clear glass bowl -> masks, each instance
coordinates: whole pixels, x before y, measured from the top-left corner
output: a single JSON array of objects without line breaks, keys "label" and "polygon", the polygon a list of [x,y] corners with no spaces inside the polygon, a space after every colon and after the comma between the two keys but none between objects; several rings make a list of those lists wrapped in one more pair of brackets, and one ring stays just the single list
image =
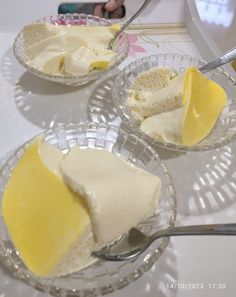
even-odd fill
[{"label": "clear glass bowl", "polygon": [[[43,134],[46,141],[56,146],[65,153],[73,146],[78,145],[85,148],[101,148],[111,152],[148,171],[158,176],[162,182],[162,191],[158,206],[154,216],[141,223],[138,227],[148,235],[162,228],[166,228],[173,225],[175,221],[176,211],[176,206],[175,191],[172,179],[165,165],[160,160],[155,151],[144,141],[135,135],[126,132],[114,126],[109,126],[105,124],[82,123],[77,125],[73,125],[59,126],[57,129],[48,131]],[[0,259],[16,277],[26,282],[37,289],[56,296],[96,296],[106,294],[122,288],[139,278],[143,273],[149,269],[160,256],[168,243],[168,238],[163,238],[156,241],[140,256],[135,260],[123,262],[108,262],[99,260],[89,267],[80,271],[63,277],[51,278],[38,278],[29,271],[22,262],[10,239],[2,218],[0,216]],[[16,150],[3,166],[0,172],[0,200],[12,170],[17,163],[29,142],[27,142]]]},{"label": "clear glass bowl", "polygon": [[[13,51],[16,58],[22,66],[32,73],[42,78],[52,81],[60,83],[66,85],[77,86],[82,85],[95,80],[101,77],[108,71],[116,67],[127,57],[129,49],[129,43],[127,35],[123,32],[117,39],[114,45],[113,49],[117,54],[116,62],[107,69],[103,70],[92,70],[88,75],[78,76],[73,76],[51,75],[45,73],[34,68],[27,64],[27,57],[25,53],[23,34],[21,30],[14,41],[13,47]],[[43,22],[58,25],[62,25],[69,26],[73,25],[82,26],[108,26],[112,24],[110,21],[96,16],[83,14],[61,14],[48,17],[35,21],[41,23]]]},{"label": "clear glass bowl", "polygon": [[182,145],[177,145],[170,143],[165,143],[158,141],[147,135],[139,129],[140,122],[132,113],[130,109],[126,104],[126,99],[130,88],[135,78],[141,73],[156,67],[160,68],[164,67],[173,69],[179,73],[183,72],[185,68],[192,66],[199,67],[206,63],[203,61],[189,56],[174,54],[159,54],[142,58],[126,66],[118,76],[114,82],[112,97],[115,105],[122,119],[131,127],[133,132],[139,135],[151,144],[160,146],[167,149],[179,151],[196,151],[216,148],[231,141],[236,136],[236,93],[235,80],[226,73],[220,68],[206,74],[206,76],[215,81],[223,87],[227,94],[228,98],[228,102],[211,133],[201,142],[193,146],[189,147]]}]

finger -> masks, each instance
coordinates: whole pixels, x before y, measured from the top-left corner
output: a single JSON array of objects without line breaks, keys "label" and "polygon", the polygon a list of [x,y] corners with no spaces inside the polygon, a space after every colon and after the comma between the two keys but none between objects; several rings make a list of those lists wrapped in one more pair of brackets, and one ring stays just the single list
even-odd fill
[{"label": "finger", "polygon": [[119,8],[112,12],[110,14],[111,19],[118,19],[123,17],[124,15],[124,13],[122,7]]},{"label": "finger", "polygon": [[110,12],[115,10],[119,8],[123,5],[124,1],[125,0],[111,0],[107,2],[105,6],[105,9]]},{"label": "finger", "polygon": [[96,16],[103,17],[104,11],[104,4],[96,4],[94,8],[93,14]]}]

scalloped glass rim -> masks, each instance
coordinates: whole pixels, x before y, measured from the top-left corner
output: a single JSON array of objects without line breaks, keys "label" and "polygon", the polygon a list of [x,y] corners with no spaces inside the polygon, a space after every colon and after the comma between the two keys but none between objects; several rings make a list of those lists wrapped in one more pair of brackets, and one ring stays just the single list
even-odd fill
[{"label": "scalloped glass rim", "polygon": [[[21,65],[29,71],[34,74],[44,79],[56,82],[67,85],[79,86],[95,80],[99,78],[106,73],[110,71],[116,67],[128,56],[129,48],[129,42],[127,34],[123,31],[117,40],[116,39],[115,48],[118,55],[116,62],[107,69],[103,70],[95,70],[91,71],[88,75],[78,76],[72,76],[50,75],[45,73],[32,67],[26,63],[26,57],[24,56],[23,35],[21,30],[17,35],[14,41],[13,46],[13,52],[16,58]],[[44,22],[49,23],[59,23],[63,21],[65,26],[69,26],[72,24],[78,24],[80,20],[82,22],[86,22],[86,26],[95,25],[99,26],[100,25],[112,25],[112,22],[106,19],[91,15],[75,13],[71,14],[61,14],[45,17],[36,21],[32,23]]]},{"label": "scalloped glass rim", "polygon": [[[46,131],[43,135],[45,140],[66,152],[71,147],[78,144],[82,147],[102,148],[119,155],[138,166],[156,174],[161,178],[163,186],[158,208],[155,215],[139,225],[142,231],[146,233],[151,233],[159,229],[173,226],[176,218],[176,197],[172,179],[166,167],[160,160],[155,150],[144,141],[135,135],[127,132],[115,126],[111,126],[106,124],[85,123],[81,123],[76,125],[62,125],[53,130]],[[78,272],[70,274],[64,277],[54,278],[39,278],[33,275],[23,264],[13,246],[8,236],[7,230],[1,217],[0,218],[0,259],[16,277],[24,281],[35,288],[55,296],[96,296],[106,294],[122,288],[139,278],[145,271],[149,270],[154,263],[160,256],[167,245],[169,240],[168,238],[164,238],[157,241],[143,254],[135,260],[123,262],[114,262],[98,261],[93,265]],[[25,147],[29,144],[30,140],[18,148],[5,163],[0,172],[0,189],[1,199],[5,187],[12,170],[24,151]]]},{"label": "scalloped glass rim", "polygon": [[147,56],[129,64],[120,72],[115,81],[113,87],[112,97],[119,114],[124,121],[132,130],[135,133],[152,145],[156,145],[163,148],[180,152],[195,151],[214,149],[226,144],[236,138],[236,94],[235,79],[233,78],[221,68],[212,71],[205,75],[216,81],[222,86],[223,86],[228,96],[228,103],[210,134],[203,140],[197,144],[191,147],[169,143],[160,142],[147,135],[139,129],[140,122],[132,113],[125,103],[127,96],[127,91],[136,76],[141,73],[155,67],[163,67],[172,68],[178,72],[183,72],[186,67],[193,66],[199,67],[207,63],[203,60],[186,55],[172,54],[159,54],[155,55]]}]

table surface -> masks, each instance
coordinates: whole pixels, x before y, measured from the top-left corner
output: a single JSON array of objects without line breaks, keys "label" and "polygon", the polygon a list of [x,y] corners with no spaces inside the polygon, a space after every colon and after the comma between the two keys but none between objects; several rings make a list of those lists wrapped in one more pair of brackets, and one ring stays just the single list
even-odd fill
[{"label": "table surface", "polygon": [[[0,137],[1,141],[0,152],[0,162],[3,162],[7,155],[15,148],[43,130],[53,127],[59,123],[85,121],[90,120],[97,121],[106,120],[116,124],[120,123],[111,100],[111,87],[113,73],[102,79],[86,86],[78,88],[66,87],[40,79],[25,71],[14,58],[12,50],[12,44],[16,33],[0,33],[1,44],[0,49],[0,86],[1,90],[0,103]],[[236,284],[234,279],[236,267],[236,237],[179,237],[172,239],[162,255],[149,271],[136,281],[120,291],[112,293],[112,297],[135,296],[157,297],[162,296],[172,297],[199,296],[217,297],[221,296],[230,297],[235,295]],[[236,147],[236,141],[229,145],[216,150],[183,154],[157,149],[161,159],[166,162],[172,174],[177,192],[177,225],[234,222],[236,215],[236,159],[233,152]],[[120,67],[120,69],[133,60],[153,53],[177,53],[200,57],[196,47],[184,28],[178,26],[170,28],[168,27],[140,29],[128,32],[131,46],[129,56]],[[0,297],[43,297],[47,295],[39,292],[15,279],[10,274],[5,268],[0,265]],[[97,95],[101,89],[106,90],[103,100]]]}]

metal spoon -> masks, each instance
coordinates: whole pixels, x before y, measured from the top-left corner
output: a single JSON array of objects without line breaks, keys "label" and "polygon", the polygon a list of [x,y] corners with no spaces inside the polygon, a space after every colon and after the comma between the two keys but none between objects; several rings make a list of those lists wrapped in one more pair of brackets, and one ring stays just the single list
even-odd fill
[{"label": "metal spoon", "polygon": [[221,224],[199,225],[172,227],[158,231],[150,236],[146,236],[146,235],[135,228],[132,228],[129,232],[128,236],[122,240],[110,246],[108,246],[98,251],[93,252],[92,255],[99,258],[106,260],[113,261],[120,261],[129,260],[134,258],[138,256],[142,253],[157,239],[163,237],[175,236],[198,235],[236,235],[236,222],[231,224]]},{"label": "metal spoon", "polygon": [[114,35],[113,39],[111,39],[108,45],[108,49],[112,49],[115,39],[121,34],[134,19],[146,8],[151,1],[152,0],[145,0],[143,4],[140,8],[126,23],[121,27],[120,31],[119,31]]},{"label": "metal spoon", "polygon": [[231,50],[227,51],[228,52],[222,54],[221,56],[210,62],[209,62],[198,69],[203,73],[205,73],[210,71],[227,63],[235,59],[236,59],[236,48],[232,48]]}]

